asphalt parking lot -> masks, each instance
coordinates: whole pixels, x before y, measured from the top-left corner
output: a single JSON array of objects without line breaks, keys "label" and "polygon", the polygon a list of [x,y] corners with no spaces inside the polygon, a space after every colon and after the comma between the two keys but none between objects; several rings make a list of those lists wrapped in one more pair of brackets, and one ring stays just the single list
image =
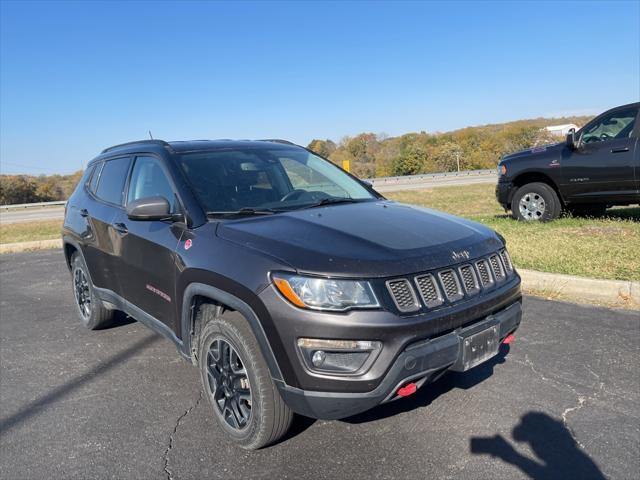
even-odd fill
[{"label": "asphalt parking lot", "polygon": [[177,356],[174,346],[137,323],[125,320],[111,329],[92,332],[84,329],[75,318],[69,279],[60,250],[0,256],[0,479],[56,478],[272,478],[462,478],[466,479],[561,478],[638,478],[640,460],[640,312],[620,311],[526,298],[524,321],[511,350],[465,374],[451,374],[407,399],[379,407],[357,417],[331,422],[297,419],[292,433],[280,444],[258,452],[245,452],[228,443],[216,426],[201,395],[197,371]]}]

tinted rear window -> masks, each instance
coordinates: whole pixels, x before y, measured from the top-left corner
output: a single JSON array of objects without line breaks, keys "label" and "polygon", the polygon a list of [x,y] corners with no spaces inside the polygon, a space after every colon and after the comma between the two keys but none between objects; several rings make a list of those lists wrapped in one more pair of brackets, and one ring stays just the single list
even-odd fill
[{"label": "tinted rear window", "polygon": [[123,205],[124,187],[130,164],[130,158],[126,157],[112,160],[105,162],[101,172],[97,189],[96,196],[101,199],[108,202],[119,205]]}]

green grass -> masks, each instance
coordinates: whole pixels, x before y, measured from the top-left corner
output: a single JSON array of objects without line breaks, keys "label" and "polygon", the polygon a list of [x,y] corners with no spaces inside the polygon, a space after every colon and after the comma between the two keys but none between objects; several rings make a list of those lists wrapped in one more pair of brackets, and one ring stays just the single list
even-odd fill
[{"label": "green grass", "polygon": [[460,187],[445,187],[427,190],[395,192],[387,195],[391,199],[398,201],[437,209],[465,217],[482,223],[496,230],[506,238],[510,253],[516,266],[527,269],[597,278],[627,280],[640,280],[640,208],[616,208],[608,210],[606,216],[599,218],[564,217],[548,223],[528,223],[518,222],[508,217],[495,200],[494,185],[483,184]]},{"label": "green grass", "polygon": [[60,234],[62,225],[62,220],[54,220],[52,221],[32,222],[0,225],[0,243],[12,243],[60,238]]}]

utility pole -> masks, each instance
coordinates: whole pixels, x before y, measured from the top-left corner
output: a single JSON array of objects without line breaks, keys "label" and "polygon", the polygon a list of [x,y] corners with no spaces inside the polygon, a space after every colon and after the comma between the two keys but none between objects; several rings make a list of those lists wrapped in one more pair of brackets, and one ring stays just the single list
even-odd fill
[{"label": "utility pole", "polygon": [[457,167],[458,174],[460,171],[460,159],[459,161],[460,152],[458,151],[456,151],[456,155]]}]

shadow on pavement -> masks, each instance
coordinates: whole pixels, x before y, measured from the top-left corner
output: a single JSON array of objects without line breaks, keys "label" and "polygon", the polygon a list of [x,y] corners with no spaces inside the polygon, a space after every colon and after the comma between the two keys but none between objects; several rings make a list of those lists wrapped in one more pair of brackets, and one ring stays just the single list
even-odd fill
[{"label": "shadow on pavement", "polygon": [[470,452],[476,454],[485,454],[501,460],[518,468],[531,479],[567,479],[571,478],[588,479],[604,479],[604,476],[594,461],[580,449],[570,432],[561,421],[557,420],[542,412],[528,412],[521,419],[519,424],[515,426],[512,432],[513,439],[518,442],[527,442],[538,459],[532,459],[520,453],[505,439],[500,435],[489,437],[475,437],[470,439]]},{"label": "shadow on pavement", "polygon": [[509,346],[502,344],[498,355],[484,363],[466,372],[461,373],[453,372],[447,373],[441,378],[433,383],[425,385],[411,396],[377,406],[373,409],[342,420],[347,423],[358,424],[383,419],[418,408],[427,406],[440,396],[454,389],[469,389],[490,377],[493,373],[494,367],[505,362],[505,357],[509,351]]},{"label": "shadow on pavement", "polygon": [[126,359],[138,353],[143,349],[158,341],[161,337],[157,334],[153,334],[138,341],[124,350],[113,356],[107,361],[101,363],[85,373],[74,378],[24,406],[15,413],[0,421],[0,436],[6,434],[10,429],[23,422],[58,400],[91,381],[96,377],[119,365]]}]

